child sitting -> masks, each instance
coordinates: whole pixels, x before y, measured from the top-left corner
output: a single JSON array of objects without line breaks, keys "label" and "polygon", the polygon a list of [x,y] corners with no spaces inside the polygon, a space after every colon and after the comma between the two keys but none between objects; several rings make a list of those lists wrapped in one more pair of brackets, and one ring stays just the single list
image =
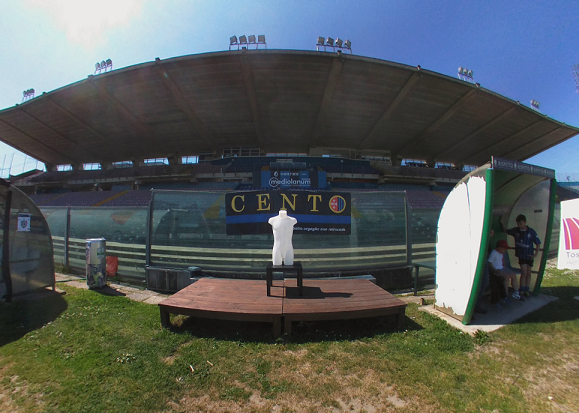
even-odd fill
[{"label": "child sitting", "polygon": [[[512,294],[512,298],[522,301],[524,300],[519,293],[519,286],[516,274],[504,267],[503,258],[504,253],[510,248],[505,240],[501,240],[497,242],[496,247],[489,256],[488,260],[491,273],[503,280],[504,292],[508,292],[509,283],[512,283],[514,291]],[[503,301],[506,304],[510,304],[508,297],[506,295]]]}]

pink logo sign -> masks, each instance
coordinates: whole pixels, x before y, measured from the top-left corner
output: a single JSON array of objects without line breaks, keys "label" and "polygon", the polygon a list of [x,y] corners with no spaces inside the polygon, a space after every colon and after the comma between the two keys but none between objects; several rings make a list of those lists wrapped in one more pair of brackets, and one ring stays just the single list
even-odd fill
[{"label": "pink logo sign", "polygon": [[565,247],[566,250],[570,250],[579,249],[579,218],[565,218],[563,222],[564,231]]}]

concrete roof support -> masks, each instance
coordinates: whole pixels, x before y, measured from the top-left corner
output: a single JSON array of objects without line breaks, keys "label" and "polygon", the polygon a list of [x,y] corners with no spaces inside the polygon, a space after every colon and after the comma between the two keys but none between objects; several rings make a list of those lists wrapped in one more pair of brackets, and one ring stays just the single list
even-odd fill
[{"label": "concrete roof support", "polygon": [[55,108],[62,114],[68,118],[76,122],[78,125],[87,130],[101,139],[115,145],[116,152],[122,154],[122,156],[130,156],[131,151],[124,145],[104,135],[96,130],[96,129],[86,122],[82,120],[48,96],[43,94],[45,99]]},{"label": "concrete roof support", "polygon": [[81,146],[77,140],[69,137],[65,136],[47,124],[43,122],[39,119],[27,112],[20,106],[20,111],[26,115],[37,123],[41,125],[45,128],[49,130],[60,138],[76,148],[87,153],[91,156],[98,157],[98,155],[91,151]]},{"label": "concrete roof support", "polygon": [[[557,127],[552,130],[551,131],[544,134],[523,145],[522,145],[516,149],[508,152],[501,155],[500,156],[504,158],[509,158],[515,154],[517,152],[535,144],[536,144],[537,141],[540,141],[544,139],[548,136],[556,132],[560,131],[563,127]],[[541,152],[544,150],[542,148]]]},{"label": "concrete roof support", "polygon": [[428,127],[406,143],[403,147],[394,150],[400,153],[404,154],[408,149],[417,145],[426,139],[429,135],[447,122],[456,112],[462,108],[464,104],[474,97],[477,91],[476,89],[471,89],[456,102]]},{"label": "concrete roof support", "polygon": [[60,160],[63,160],[69,163],[73,163],[74,161],[66,155],[57,151],[54,149],[48,146],[39,140],[27,134],[18,128],[12,125],[4,120],[0,120],[0,123],[4,124],[8,126],[18,134],[19,136],[32,141],[37,145],[54,154],[55,156],[55,162],[50,162],[44,159],[39,159],[29,153],[28,153],[20,148],[18,148],[20,151],[45,163],[50,163],[59,164]]},{"label": "concrete roof support", "polygon": [[149,142],[144,141],[140,143],[146,145],[144,146],[156,147],[156,140],[158,145],[160,143],[151,129],[145,125],[130,111],[111,93],[107,89],[100,80],[95,80],[93,76],[89,75],[89,82],[99,93],[102,96],[116,109],[118,113],[136,129],[140,133],[148,138]]},{"label": "concrete roof support", "polygon": [[209,134],[205,125],[202,121],[196,114],[193,108],[181,92],[180,89],[163,66],[160,59],[156,58],[155,64],[157,72],[165,87],[170,93],[176,105],[186,114],[190,121],[194,124],[200,135],[204,143],[210,148],[212,147],[212,140],[210,134]]},{"label": "concrete roof support", "polygon": [[243,53],[240,59],[241,70],[251,112],[257,140],[257,144],[262,150],[266,149],[263,136],[260,116],[255,89],[255,83],[252,66],[245,53]]},{"label": "concrete roof support", "polygon": [[543,120],[539,119],[514,134],[504,138],[499,139],[496,143],[474,154],[469,155],[463,158],[456,161],[457,162],[462,162],[468,164],[470,160],[479,156],[486,153],[489,154],[489,159],[492,154],[495,153],[496,149],[503,145],[506,141],[512,140],[524,135]]},{"label": "concrete roof support", "polygon": [[316,147],[319,135],[330,109],[332,98],[344,64],[343,58],[337,57],[333,59],[327,80],[316,122],[311,138],[309,147],[314,148]]},{"label": "concrete roof support", "polygon": [[399,106],[408,94],[414,87],[416,83],[420,78],[420,74],[417,72],[411,75],[400,90],[394,99],[386,108],[384,113],[378,121],[374,125],[368,134],[363,138],[358,146],[358,149],[363,149],[374,136],[378,130],[384,127],[394,112]]},{"label": "concrete roof support", "polygon": [[458,148],[464,145],[466,146],[470,145],[474,141],[475,141],[479,134],[501,121],[515,111],[519,106],[513,106],[478,129],[469,135],[464,138],[460,141],[441,152],[435,155],[434,158],[439,159],[443,159],[454,151]]}]

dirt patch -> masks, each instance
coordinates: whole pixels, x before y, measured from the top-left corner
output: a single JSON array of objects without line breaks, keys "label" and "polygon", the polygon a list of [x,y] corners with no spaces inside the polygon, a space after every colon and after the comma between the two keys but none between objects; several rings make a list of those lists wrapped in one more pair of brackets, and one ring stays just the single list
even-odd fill
[{"label": "dirt patch", "polygon": [[[410,400],[406,400],[399,395],[395,387],[380,380],[380,375],[372,369],[363,373],[345,375],[335,374],[329,375],[313,371],[310,366],[304,366],[300,371],[294,371],[293,379],[297,379],[305,372],[308,376],[302,377],[298,386],[307,385],[311,388],[315,388],[330,380],[336,381],[337,385],[336,390],[323,395],[315,394],[308,394],[308,390],[279,394],[274,398],[266,398],[258,391],[250,388],[243,383],[235,382],[236,386],[252,394],[247,400],[235,401],[220,399],[218,394],[207,394],[200,397],[186,396],[177,402],[170,402],[168,411],[181,412],[243,412],[247,411],[258,412],[276,412],[289,411],[299,413],[306,413],[329,412],[333,413],[348,412],[365,412],[369,413],[380,412],[440,412],[440,406],[432,406],[415,397]],[[288,373],[284,377],[289,378]]]},{"label": "dirt patch", "polygon": [[428,295],[418,295],[420,296],[409,295],[399,296],[398,298],[407,303],[412,303],[420,305],[425,305],[425,302],[434,300],[434,294]]},{"label": "dirt patch", "polygon": [[[7,412],[16,413],[37,410],[43,410],[42,393],[28,391],[29,385],[17,375],[10,375],[9,370],[12,365],[12,363],[0,368],[0,412]],[[17,405],[16,400],[20,401],[21,407]]]}]

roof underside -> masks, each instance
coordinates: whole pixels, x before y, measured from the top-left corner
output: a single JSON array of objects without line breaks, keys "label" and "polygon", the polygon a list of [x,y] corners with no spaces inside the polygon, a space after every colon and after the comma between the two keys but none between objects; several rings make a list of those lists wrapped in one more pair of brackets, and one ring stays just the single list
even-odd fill
[{"label": "roof underside", "polygon": [[432,72],[389,62],[350,55],[307,51],[252,50],[212,53],[159,60],[95,76],[40,96],[20,105],[0,111],[0,140],[47,164],[74,164],[122,161],[217,152],[224,148],[245,146],[261,148],[266,153],[313,153],[312,148],[346,148],[367,153],[389,151],[392,157],[477,165],[487,162],[492,155],[522,161],[578,134],[579,129],[562,124],[506,98],[472,84]]}]

